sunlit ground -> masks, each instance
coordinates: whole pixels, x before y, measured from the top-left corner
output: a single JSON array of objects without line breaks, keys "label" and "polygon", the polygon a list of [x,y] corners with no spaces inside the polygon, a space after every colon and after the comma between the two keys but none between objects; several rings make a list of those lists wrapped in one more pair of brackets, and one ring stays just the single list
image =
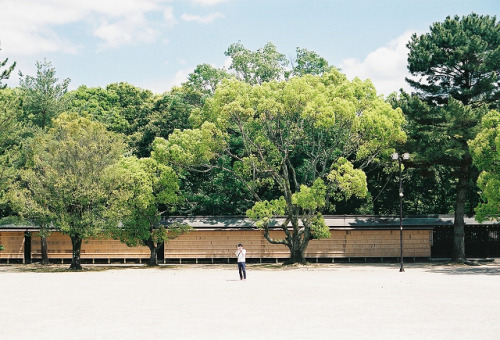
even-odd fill
[{"label": "sunlit ground", "polygon": [[39,265],[23,266],[0,266],[0,339],[302,339],[496,339],[500,333],[500,266],[498,258],[494,263],[477,266],[459,266],[427,264],[406,264],[404,273],[399,273],[399,264],[379,264],[367,265],[341,264],[282,267],[278,265],[248,265],[248,280],[240,281],[235,265],[199,266],[166,266],[158,268],[88,267],[82,272],[66,272],[67,265],[43,268]]}]

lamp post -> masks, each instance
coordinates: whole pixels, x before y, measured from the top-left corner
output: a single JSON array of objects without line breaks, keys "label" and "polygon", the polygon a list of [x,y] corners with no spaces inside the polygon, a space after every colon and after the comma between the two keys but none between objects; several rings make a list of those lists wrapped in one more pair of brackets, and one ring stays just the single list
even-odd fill
[{"label": "lamp post", "polygon": [[397,153],[393,153],[391,156],[392,160],[398,161],[399,169],[399,187],[400,209],[400,272],[404,272],[403,253],[403,231],[402,216],[403,196],[404,198],[402,183],[402,161],[410,159],[410,153],[405,153],[401,155]]}]

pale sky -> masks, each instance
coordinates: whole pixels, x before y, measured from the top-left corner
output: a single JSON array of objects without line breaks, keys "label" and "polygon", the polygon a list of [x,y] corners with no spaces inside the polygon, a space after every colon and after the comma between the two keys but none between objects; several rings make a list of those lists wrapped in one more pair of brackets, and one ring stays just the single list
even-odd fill
[{"label": "pale sky", "polygon": [[17,61],[18,65],[7,84],[12,87],[17,86],[19,78],[18,71],[34,75],[36,61],[49,60],[55,68],[59,79],[71,78],[70,90],[82,85],[103,87],[114,82],[126,82],[159,94],[183,83],[198,64],[208,63],[218,68],[229,64],[224,53],[231,44],[239,41],[252,51],[262,47],[269,41],[282,53],[293,59],[296,46],[314,51],[342,70],[350,78],[371,79],[380,94],[386,95],[401,88],[409,89],[404,80],[406,73],[406,45],[412,33],[426,33],[432,23],[442,21],[449,15],[467,15],[473,12],[483,15],[496,16],[500,21],[500,0],[254,0],[0,0],[0,60]]}]

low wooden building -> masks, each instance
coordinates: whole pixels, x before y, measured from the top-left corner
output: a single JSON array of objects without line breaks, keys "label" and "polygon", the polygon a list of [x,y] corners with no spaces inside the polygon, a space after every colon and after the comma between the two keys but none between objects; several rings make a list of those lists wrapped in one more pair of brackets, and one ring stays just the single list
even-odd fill
[{"label": "low wooden building", "polygon": [[[289,252],[285,245],[273,245],[266,241],[261,230],[257,229],[251,220],[241,217],[174,217],[163,221],[166,225],[176,222],[188,224],[194,227],[193,231],[169,242],[159,251],[158,259],[160,263],[229,263],[235,261],[234,252],[238,243],[243,243],[247,251],[247,262],[281,262],[289,257]],[[325,216],[325,222],[329,226],[331,234],[330,238],[310,241],[305,257],[312,262],[336,262],[349,261],[366,262],[397,261],[400,255],[399,217],[363,216]],[[403,222],[404,257],[414,261],[430,260],[432,256],[434,236],[436,230],[453,224],[453,216],[420,216],[418,217],[404,217]],[[0,251],[0,263],[23,263],[41,260],[40,239],[37,235],[37,227],[5,225],[0,227],[0,244],[4,249]],[[145,247],[129,247],[119,241],[105,238],[95,238],[84,241],[81,252],[82,263],[144,263],[149,257],[149,249]],[[49,259],[53,262],[66,263],[71,261],[72,249],[69,236],[54,231],[47,239]],[[277,228],[270,233],[276,238],[281,237],[285,233]],[[465,223],[470,226],[480,226],[473,218],[468,218]],[[274,226],[278,226],[281,221],[277,219]],[[490,225],[500,227],[500,223],[493,223]]]}]

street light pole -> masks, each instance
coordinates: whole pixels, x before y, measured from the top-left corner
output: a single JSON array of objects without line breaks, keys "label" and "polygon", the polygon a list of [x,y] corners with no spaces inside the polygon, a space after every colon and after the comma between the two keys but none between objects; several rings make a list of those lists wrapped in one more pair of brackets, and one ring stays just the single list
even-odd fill
[{"label": "street light pole", "polygon": [[400,272],[404,272],[403,249],[403,231],[402,216],[403,198],[404,196],[402,184],[402,161],[411,159],[409,153],[404,153],[402,156],[397,153],[392,154],[392,159],[398,161],[399,169],[399,189],[400,207],[399,212],[400,226]]}]

